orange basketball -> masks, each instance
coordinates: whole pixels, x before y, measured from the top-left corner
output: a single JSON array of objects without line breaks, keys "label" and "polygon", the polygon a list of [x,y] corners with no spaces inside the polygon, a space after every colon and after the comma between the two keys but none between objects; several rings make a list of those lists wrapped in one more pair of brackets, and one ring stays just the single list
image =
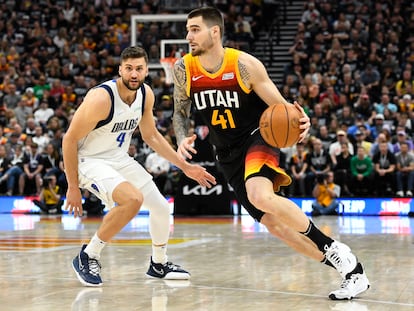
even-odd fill
[{"label": "orange basketball", "polygon": [[299,119],[301,118],[301,112],[292,104],[277,104],[270,106],[265,110],[261,116],[259,126],[260,132],[264,140],[271,146],[281,148],[293,146],[299,139],[301,132]]}]

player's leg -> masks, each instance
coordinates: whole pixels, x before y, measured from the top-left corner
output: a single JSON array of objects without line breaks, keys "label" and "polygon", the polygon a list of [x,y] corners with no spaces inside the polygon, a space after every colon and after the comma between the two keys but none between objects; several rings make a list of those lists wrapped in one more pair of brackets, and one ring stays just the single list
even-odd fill
[{"label": "player's leg", "polygon": [[118,184],[113,191],[112,194],[113,201],[117,203],[117,206],[111,209],[104,217],[102,223],[97,232],[97,234],[102,241],[107,242],[121,230],[132,219],[136,216],[143,202],[143,195],[137,188],[127,181],[125,181]]},{"label": "player's leg", "polygon": [[[331,299],[350,299],[368,289],[369,283],[362,266],[357,259],[348,246],[327,236],[317,228],[294,202],[286,198],[274,194],[273,183],[266,177],[261,177],[257,176],[249,178],[246,182],[246,190],[249,201],[257,208],[265,212],[261,222],[269,228],[269,232],[280,238],[288,245],[299,252],[317,260],[332,266],[339,272],[343,279],[340,290],[329,293]],[[298,236],[303,234],[303,239]],[[305,241],[309,238],[309,242]]]},{"label": "player's leg", "polygon": [[281,240],[286,244],[296,251],[306,256],[318,261],[323,261],[325,257],[324,255],[311,240],[302,234],[279,221],[275,215],[269,213],[265,213],[261,219],[260,223],[264,225],[271,234]]},{"label": "player's leg", "polygon": [[149,268],[147,272],[147,276],[156,278],[180,280],[186,280],[190,278],[190,274],[179,266],[168,261],[167,250],[167,244],[169,239],[170,229],[170,211],[168,202],[156,186],[154,182],[151,181],[141,188],[144,195],[144,204],[150,209],[150,233],[152,240],[152,254]]},{"label": "player's leg", "polygon": [[[138,213],[143,201],[143,195],[137,188],[120,175],[118,171],[109,165],[102,163],[94,163],[93,169],[88,168],[88,176],[80,173],[80,184],[94,194],[112,209],[104,216],[102,223],[87,245],[83,245],[81,251],[73,260],[73,267],[81,283],[87,286],[98,286],[102,285],[102,280],[100,276],[100,265],[99,261],[101,253],[107,242],[116,234]],[[104,179],[99,179],[99,172],[105,172]],[[115,201],[117,206],[112,208]]]}]

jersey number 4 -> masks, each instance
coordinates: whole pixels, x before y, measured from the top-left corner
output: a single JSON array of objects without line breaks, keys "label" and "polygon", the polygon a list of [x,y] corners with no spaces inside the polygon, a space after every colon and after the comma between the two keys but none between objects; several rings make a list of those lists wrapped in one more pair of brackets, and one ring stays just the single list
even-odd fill
[{"label": "jersey number 4", "polygon": [[118,143],[118,147],[121,147],[125,141],[126,132],[122,132],[117,136],[116,140],[119,144]]},{"label": "jersey number 4", "polygon": [[214,126],[221,125],[222,130],[223,129],[227,129],[228,127],[232,128],[236,128],[235,123],[232,114],[231,110],[227,109],[225,109],[223,113],[221,114],[220,115],[218,110],[213,110],[212,116],[211,119],[211,124]]}]

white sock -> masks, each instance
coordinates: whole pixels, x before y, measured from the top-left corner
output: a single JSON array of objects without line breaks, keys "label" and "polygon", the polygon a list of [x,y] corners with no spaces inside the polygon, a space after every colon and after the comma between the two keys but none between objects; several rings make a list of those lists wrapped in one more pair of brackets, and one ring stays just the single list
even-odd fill
[{"label": "white sock", "polygon": [[166,254],[167,250],[167,246],[166,245],[160,246],[152,245],[152,260],[154,261],[152,262],[165,264],[167,262],[168,258]]},{"label": "white sock", "polygon": [[97,233],[94,234],[96,235],[94,235],[85,249],[84,252],[87,253],[90,258],[100,259],[100,255],[103,248],[105,247],[106,243],[107,242],[102,241],[97,235]]}]

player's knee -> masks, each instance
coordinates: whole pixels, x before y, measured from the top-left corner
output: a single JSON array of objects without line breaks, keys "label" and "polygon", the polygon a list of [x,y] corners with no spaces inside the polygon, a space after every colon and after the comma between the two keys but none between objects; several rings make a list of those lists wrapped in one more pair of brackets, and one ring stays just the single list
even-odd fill
[{"label": "player's knee", "polygon": [[143,203],[143,197],[142,193],[138,192],[132,197],[130,199],[131,208],[136,211],[136,214],[139,211]]},{"label": "player's knee", "polygon": [[125,207],[124,208],[124,212],[129,214],[133,217],[138,213],[143,203],[143,196],[141,192],[137,191],[130,191],[117,200],[119,206]]},{"label": "player's knee", "polygon": [[265,202],[268,198],[258,189],[256,188],[252,188],[254,189],[247,189],[247,196],[249,201],[257,208],[263,210],[261,207],[264,206]]}]

